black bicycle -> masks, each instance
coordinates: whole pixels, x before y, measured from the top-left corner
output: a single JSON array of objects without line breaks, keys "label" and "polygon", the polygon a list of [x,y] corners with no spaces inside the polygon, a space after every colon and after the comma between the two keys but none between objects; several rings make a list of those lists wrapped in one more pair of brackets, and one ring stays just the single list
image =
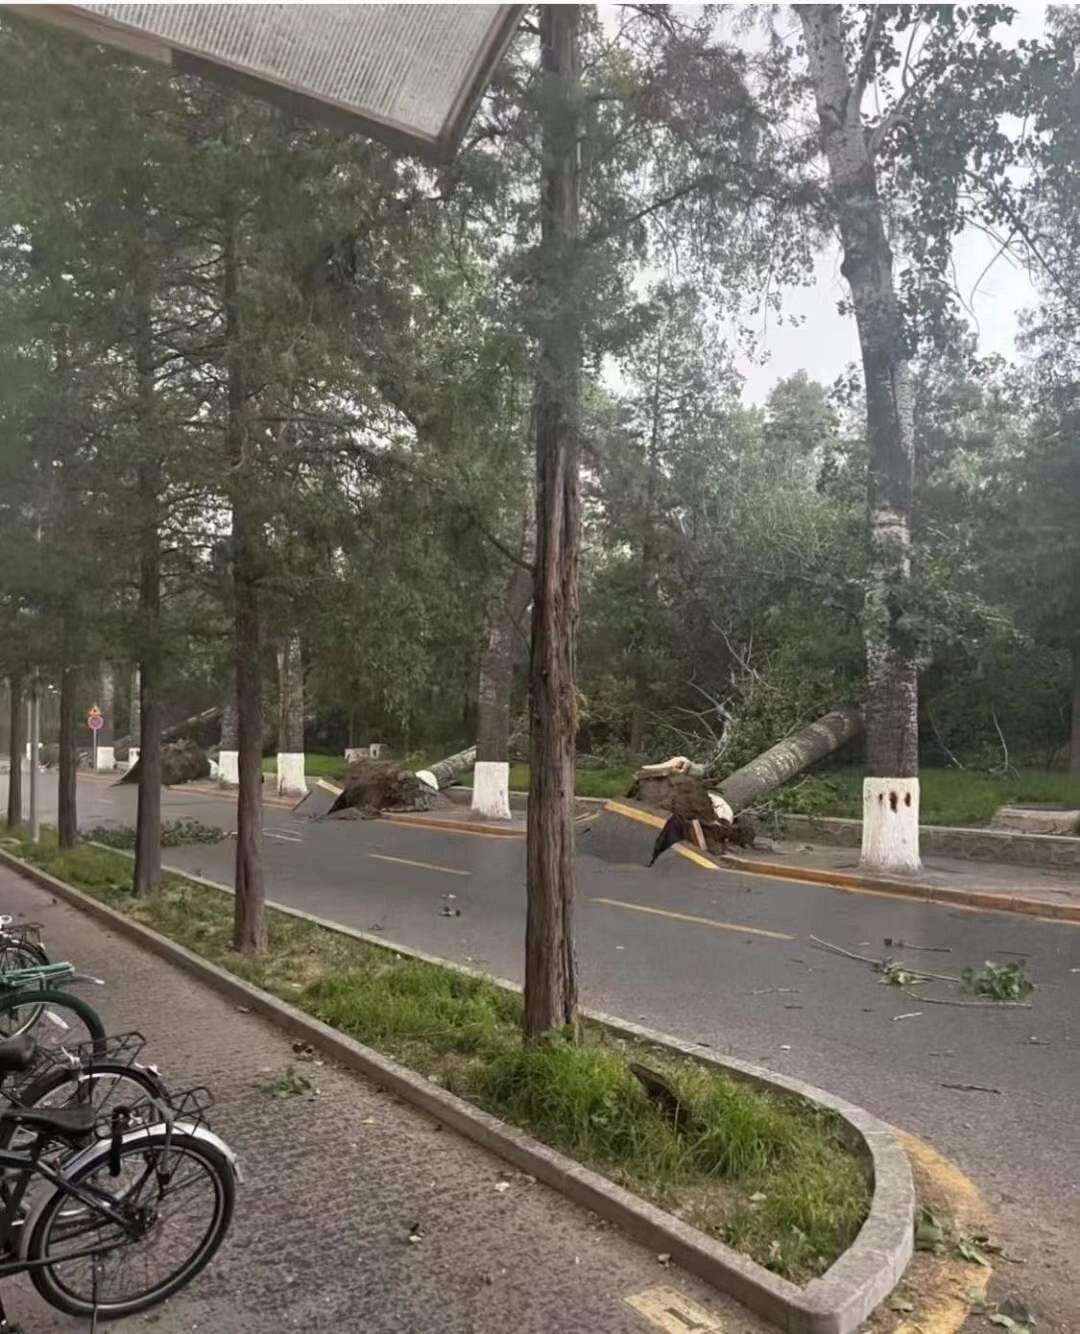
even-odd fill
[{"label": "black bicycle", "polygon": [[[101,1127],[105,1113],[118,1106],[138,1109],[155,1120],[157,1104],[169,1105],[171,1094],[156,1067],[138,1061],[146,1042],[139,1032],[130,1032],[66,1046],[44,1047],[28,1034],[0,1041],[0,1106],[6,1103],[17,1109],[93,1105]],[[33,1137],[10,1120],[0,1120],[0,1150],[24,1146]],[[0,1201],[4,1196],[4,1184],[0,1179]]]},{"label": "black bicycle", "polygon": [[[4,1185],[0,1222],[0,1278],[28,1271],[36,1290],[48,1303],[67,1314],[90,1318],[92,1332],[98,1320],[135,1315],[165,1300],[196,1276],[212,1260],[230,1226],[239,1174],[235,1155],[209,1128],[205,1115],[211,1099],[203,1088],[164,1100],[111,1106],[103,1116],[92,1100],[59,1107],[14,1107],[0,1112],[0,1126],[25,1138],[25,1147],[0,1147],[0,1168]],[[0,1071],[25,1058],[25,1039],[0,1045]],[[0,1302],[0,1330],[11,1330]]]}]

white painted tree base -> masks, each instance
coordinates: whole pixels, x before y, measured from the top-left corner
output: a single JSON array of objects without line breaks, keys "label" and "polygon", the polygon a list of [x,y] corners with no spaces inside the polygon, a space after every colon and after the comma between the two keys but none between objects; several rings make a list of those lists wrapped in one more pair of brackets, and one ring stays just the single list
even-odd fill
[{"label": "white painted tree base", "polygon": [[115,746],[105,746],[99,744],[96,750],[95,770],[99,772],[110,771],[116,769]]},{"label": "white painted tree base", "polygon": [[277,752],[277,792],[279,796],[307,796],[308,790],[305,774],[305,757],[303,753]]},{"label": "white painted tree base", "polygon": [[129,757],[127,765],[127,770],[130,771],[138,761],[140,753],[140,747],[129,747]]},{"label": "white painted tree base", "polygon": [[219,752],[218,769],[218,784],[225,787],[237,787],[239,783],[238,750],[223,750]]},{"label": "white painted tree base", "polygon": [[865,871],[911,873],[921,870],[919,835],[919,807],[920,787],[918,778],[865,778],[863,792],[863,817],[861,867]]},{"label": "white painted tree base", "polygon": [[416,772],[416,777],[426,786],[435,791],[438,791],[438,783],[433,773],[429,770],[424,769]]},{"label": "white painted tree base", "polygon": [[487,819],[510,820],[511,816],[509,797],[509,762],[477,761],[474,766],[471,810],[474,815]]}]

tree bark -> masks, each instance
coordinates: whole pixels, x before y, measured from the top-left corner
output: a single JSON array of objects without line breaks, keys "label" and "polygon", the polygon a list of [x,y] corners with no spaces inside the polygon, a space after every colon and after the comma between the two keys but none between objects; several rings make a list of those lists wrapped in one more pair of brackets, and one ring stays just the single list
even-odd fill
[{"label": "tree bark", "polygon": [[[9,745],[10,759],[7,810],[7,824],[10,829],[22,823],[22,767],[25,753],[26,721],[26,709],[22,674],[13,671],[8,679],[9,691],[10,723]],[[31,757],[32,764],[36,757]]]},{"label": "tree bark", "polygon": [[292,633],[277,653],[280,714],[279,712],[277,786],[279,795],[302,796],[307,794],[304,766],[305,733],[304,722],[304,684],[301,642],[298,635]]},{"label": "tree bark", "polygon": [[239,257],[237,251],[237,223],[232,204],[226,204],[223,262],[228,394],[226,431],[228,455],[232,466],[232,554],[238,730],[238,785],[233,948],[242,953],[263,953],[268,944],[261,845],[262,829],[262,745],[261,638],[259,584],[261,573],[261,526],[254,504],[258,483],[250,456],[251,440],[246,421],[247,395],[239,293]]},{"label": "tree bark", "polygon": [[862,710],[852,706],[831,712],[778,743],[746,765],[731,774],[714,788],[728,803],[735,814],[746,808],[810,765],[830,754],[862,732],[864,724]]},{"label": "tree bark", "polygon": [[577,287],[579,207],[578,156],[581,116],[578,58],[579,6],[546,4],[541,10],[541,62],[543,71],[541,245],[538,299],[543,310],[536,397],[536,537],[530,671],[530,784],[528,804],[526,945],[524,1031],[529,1041],[566,1026],[576,1029],[578,996],[574,934],[575,864],[574,796],[576,712],[575,681],[580,533],[579,456],[579,390],[581,343]]},{"label": "tree bark", "polygon": [[480,660],[477,699],[477,725],[476,768],[474,772],[473,809],[476,814],[489,818],[510,818],[508,787],[510,720],[514,665],[521,622],[532,594],[532,571],[515,566],[501,596],[491,610]]},{"label": "tree bark", "polygon": [[72,613],[66,608],[63,613],[59,740],[58,753],[58,843],[61,848],[73,848],[78,842],[76,719],[78,704],[78,672],[71,660],[73,656],[70,620]]},{"label": "tree bark", "polygon": [[130,730],[139,739],[139,764],[133,892],[139,896],[155,895],[161,887],[162,700],[160,693],[162,667],[160,499],[164,478],[160,452],[155,439],[152,331],[149,303],[145,298],[138,305],[135,354],[138,377],[142,457],[137,470],[137,485],[139,524],[139,565],[140,659],[134,673],[139,690],[132,702],[139,723],[137,732],[134,718]]},{"label": "tree bark", "polygon": [[1080,637],[1073,642],[1071,655],[1072,667],[1072,703],[1069,771],[1072,776],[1080,775]]},{"label": "tree bark", "polygon": [[863,619],[867,672],[863,863],[870,869],[918,870],[918,791],[917,641],[907,613],[910,596],[910,531],[914,469],[913,405],[903,325],[893,280],[893,263],[867,134],[862,122],[859,85],[849,70],[841,24],[842,6],[806,5],[799,8],[844,257],[841,267],[852,293],[864,373],[868,440],[868,567]]},{"label": "tree bark", "polygon": [[477,757],[477,747],[471,747],[463,751],[456,753],[432,765],[426,770],[418,771],[424,775],[430,775],[439,789],[445,787],[475,764]]},{"label": "tree bark", "polygon": [[631,754],[636,756],[643,753],[644,718],[651,687],[650,668],[651,618],[655,613],[658,578],[656,530],[661,434],[661,396],[663,369],[663,335],[658,333],[650,409],[651,417],[649,443],[646,454],[646,482],[640,556],[637,621],[634,634],[633,653],[634,698],[632,707],[629,746]]}]

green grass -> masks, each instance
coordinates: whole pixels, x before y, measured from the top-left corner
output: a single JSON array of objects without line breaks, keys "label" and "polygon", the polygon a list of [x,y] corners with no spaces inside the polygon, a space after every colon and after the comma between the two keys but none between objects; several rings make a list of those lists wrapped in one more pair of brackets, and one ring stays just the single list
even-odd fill
[{"label": "green grass", "polygon": [[[920,816],[922,823],[932,825],[987,826],[999,806],[1019,801],[1064,802],[1071,808],[1080,809],[1080,779],[1068,775],[1035,770],[1024,770],[1006,775],[989,775],[963,770],[924,769],[920,774]],[[856,768],[818,771],[807,779],[797,780],[782,791],[778,807],[794,812],[803,810],[816,815],[861,819],[863,770]]]},{"label": "green grass", "polygon": [[[344,776],[347,766],[344,757],[317,753],[305,753],[305,772],[308,777],[320,777],[328,779],[338,779]],[[276,757],[268,757],[263,760],[263,773],[268,774],[276,774],[277,770]]]},{"label": "green grass", "polygon": [[[706,1066],[614,1037],[588,1024],[579,1045],[558,1037],[529,1047],[520,1041],[521,996],[486,981],[408,958],[271,910],[271,951],[261,959],[231,951],[232,902],[219,891],[171,876],[160,896],[148,901],[131,898],[131,859],[104,849],[83,846],[61,853],[52,835],[35,848],[22,841],[21,855],[238,975],[386,1054],[700,1227],[796,1283],[821,1273],[853,1240],[865,1216],[871,1188],[867,1165],[842,1143],[839,1120],[804,1103],[751,1089]],[[687,1109],[686,1126],[676,1131],[627,1068],[634,1059],[665,1074]]]},{"label": "green grass", "polygon": [[[576,771],[575,792],[579,797],[616,798],[625,796],[633,776],[633,768],[581,768]],[[527,791],[529,784],[529,766],[525,764],[511,764],[509,784],[513,791]]]},{"label": "green grass", "polygon": [[[609,798],[624,796],[631,782],[633,770],[629,768],[578,769],[576,776],[576,795],[586,797]],[[347,766],[343,757],[323,754],[307,753],[305,757],[305,772],[308,777],[321,777],[334,780],[344,777]],[[525,764],[512,764],[510,770],[510,789],[516,791],[527,791],[529,780],[529,766]],[[427,767],[442,756],[409,756],[403,763],[413,770]],[[263,760],[263,773],[276,774],[276,758],[268,757]],[[471,775],[467,774],[457,781],[471,783]]]}]

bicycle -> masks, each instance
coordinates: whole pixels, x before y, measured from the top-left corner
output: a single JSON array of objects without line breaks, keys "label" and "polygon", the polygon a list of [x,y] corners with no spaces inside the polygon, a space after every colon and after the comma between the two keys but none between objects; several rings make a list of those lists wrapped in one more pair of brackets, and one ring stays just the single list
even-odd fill
[{"label": "bicycle", "polygon": [[42,941],[40,924],[31,922],[14,925],[14,918],[7,914],[0,914],[0,973],[15,969],[46,965],[50,962]]},{"label": "bicycle", "polygon": [[[155,1066],[141,1064],[137,1059],[145,1046],[145,1039],[136,1031],[56,1049],[42,1048],[28,1035],[0,1041],[0,1068],[8,1072],[0,1077],[0,1097],[16,1108],[37,1108],[92,1104],[99,1115],[117,1105],[134,1105],[149,1109],[157,1102],[168,1102],[170,1092]],[[11,1148],[16,1139],[18,1126],[0,1121],[0,1148]]]},{"label": "bicycle", "polygon": [[0,972],[0,1040],[28,1033],[44,1019],[58,1030],[56,1036],[64,1035],[69,1042],[74,1041],[75,1023],[81,1024],[91,1039],[103,1039],[106,1035],[105,1027],[95,1009],[81,998],[60,990],[59,986],[87,983],[103,986],[103,981],[91,975],[76,973],[73,965],[67,962],[57,962]]},{"label": "bicycle", "polygon": [[[230,1226],[240,1174],[235,1153],[206,1124],[210,1093],[202,1088],[156,1103],[152,1114],[136,1106],[112,1108],[106,1117],[107,1135],[96,1138],[100,1118],[91,1103],[57,1108],[13,1108],[0,1113],[0,1124],[9,1123],[33,1136],[28,1149],[0,1148],[0,1168],[6,1189],[0,1219],[0,1279],[27,1271],[36,1290],[48,1303],[66,1314],[90,1318],[92,1334],[99,1317],[109,1319],[137,1314],[165,1300],[201,1272],[217,1252]],[[126,1262],[138,1248],[143,1278],[128,1278]],[[164,1271],[151,1279],[151,1265],[163,1253]],[[0,1330],[12,1331],[0,1301]],[[191,1212],[204,1194],[203,1219]],[[52,1186],[27,1197],[32,1183]],[[15,1055],[0,1053],[0,1068]],[[173,1223],[167,1246],[160,1244]]]}]

